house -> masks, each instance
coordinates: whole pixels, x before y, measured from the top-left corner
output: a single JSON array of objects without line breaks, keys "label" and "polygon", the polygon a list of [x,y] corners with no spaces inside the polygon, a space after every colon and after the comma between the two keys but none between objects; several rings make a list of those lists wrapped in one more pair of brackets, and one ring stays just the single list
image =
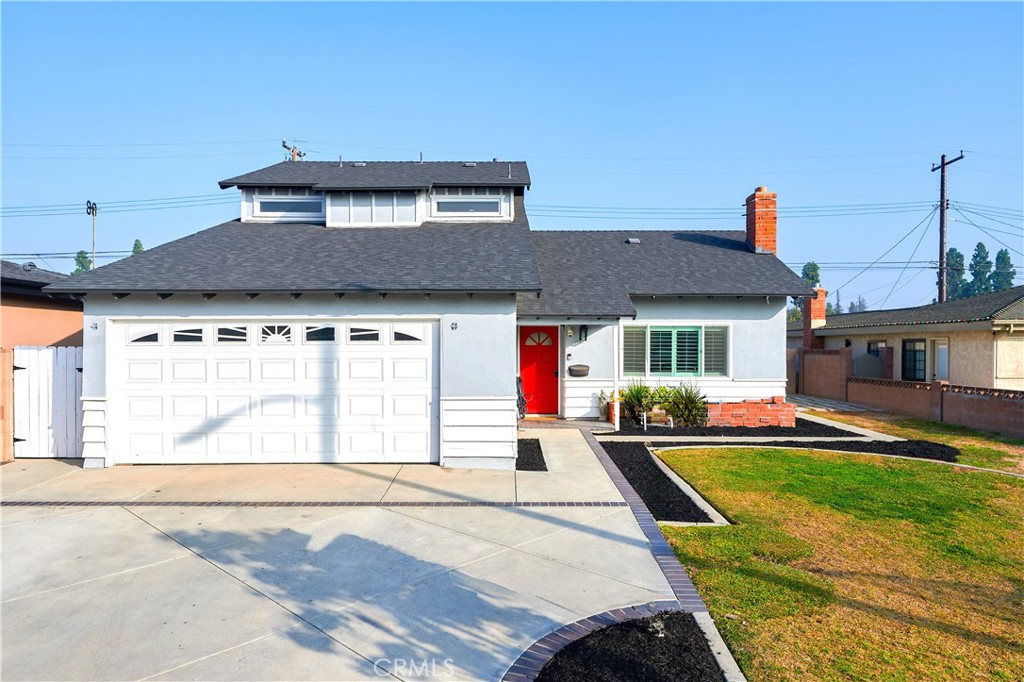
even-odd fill
[{"label": "house", "polygon": [[32,262],[20,264],[4,260],[0,262],[0,348],[10,349],[16,346],[82,346],[82,303],[65,296],[57,296],[43,290],[44,286],[66,280],[68,275],[39,268]]},{"label": "house", "polygon": [[220,182],[220,187],[240,190],[240,217],[51,287],[85,299],[85,465],[175,462],[428,462],[450,467],[513,468],[516,454],[517,376],[521,376],[529,413],[567,418],[597,418],[599,397],[637,378],[664,384],[696,379],[720,412],[730,403],[750,401],[746,419],[793,421],[785,408],[785,297],[812,293],[776,256],[776,196],[761,187],[748,198],[745,232],[530,232],[524,197],[532,182],[525,162],[486,162],[285,162]]},{"label": "house", "polygon": [[943,381],[956,385],[1024,391],[1024,285],[997,292],[918,307],[824,316],[825,289],[818,289],[818,299],[805,298],[804,322],[788,325],[788,346],[833,349],[849,347],[852,351],[854,376],[922,382]]}]

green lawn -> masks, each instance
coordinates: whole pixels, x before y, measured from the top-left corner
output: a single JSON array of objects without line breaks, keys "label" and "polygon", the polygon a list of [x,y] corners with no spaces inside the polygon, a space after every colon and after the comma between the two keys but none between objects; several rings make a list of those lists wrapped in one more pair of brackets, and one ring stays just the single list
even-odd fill
[{"label": "green lawn", "polygon": [[958,461],[970,465],[1009,471],[1024,474],[1024,439],[1016,439],[945,423],[876,412],[851,412],[809,411],[810,414],[912,440],[926,440],[949,445],[962,450]]},{"label": "green lawn", "polygon": [[1020,680],[1024,662],[1024,480],[930,463],[803,450],[728,448],[662,452],[663,459],[736,524],[729,527],[662,527],[707,603],[733,653],[751,680]]}]

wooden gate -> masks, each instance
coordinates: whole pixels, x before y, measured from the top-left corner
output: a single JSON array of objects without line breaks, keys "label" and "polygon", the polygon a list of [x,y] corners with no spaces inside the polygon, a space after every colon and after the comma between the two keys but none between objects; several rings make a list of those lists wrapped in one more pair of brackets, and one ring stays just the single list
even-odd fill
[{"label": "wooden gate", "polygon": [[81,347],[19,347],[14,348],[14,457],[50,457],[77,458],[82,456],[82,376],[81,371],[83,352]]}]

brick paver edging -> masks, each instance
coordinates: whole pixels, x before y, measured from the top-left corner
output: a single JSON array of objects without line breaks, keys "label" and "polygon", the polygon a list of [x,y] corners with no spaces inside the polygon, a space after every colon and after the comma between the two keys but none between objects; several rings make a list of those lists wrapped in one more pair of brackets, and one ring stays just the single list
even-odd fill
[{"label": "brick paver edging", "polygon": [[555,507],[559,508],[582,507],[623,507],[628,506],[626,502],[612,501],[600,501],[506,502],[482,501],[398,501],[390,502],[368,501],[153,501],[149,500],[137,501],[126,500],[118,501],[104,500],[100,501],[0,501],[0,507],[47,507],[51,506],[72,507],[164,507],[168,506],[181,507],[367,507],[440,507],[447,508],[466,507],[521,508]]},{"label": "brick paver edging", "polygon": [[584,437],[633,513],[640,527],[650,544],[652,554],[668,581],[683,610],[689,612],[708,612],[707,607],[699,595],[688,575],[662,533],[659,526],[639,495],[635,491],[604,450],[591,432],[582,432]]},{"label": "brick paver edging", "polygon": [[533,682],[545,664],[567,645],[595,631],[626,621],[648,617],[659,613],[680,611],[679,603],[675,601],[656,601],[602,612],[563,626],[546,635],[532,644],[513,664],[502,678],[502,682]]}]

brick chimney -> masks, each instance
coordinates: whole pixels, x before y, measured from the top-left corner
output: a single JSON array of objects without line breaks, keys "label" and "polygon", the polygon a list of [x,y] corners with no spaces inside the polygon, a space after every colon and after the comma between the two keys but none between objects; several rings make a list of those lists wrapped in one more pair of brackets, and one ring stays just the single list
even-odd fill
[{"label": "brick chimney", "polygon": [[813,330],[826,325],[826,301],[827,291],[823,288],[815,288],[815,297],[803,297],[803,348],[824,348],[824,340],[814,335]]},{"label": "brick chimney", "polygon": [[756,253],[777,253],[777,194],[769,191],[763,186],[758,188],[746,200],[746,241]]}]

